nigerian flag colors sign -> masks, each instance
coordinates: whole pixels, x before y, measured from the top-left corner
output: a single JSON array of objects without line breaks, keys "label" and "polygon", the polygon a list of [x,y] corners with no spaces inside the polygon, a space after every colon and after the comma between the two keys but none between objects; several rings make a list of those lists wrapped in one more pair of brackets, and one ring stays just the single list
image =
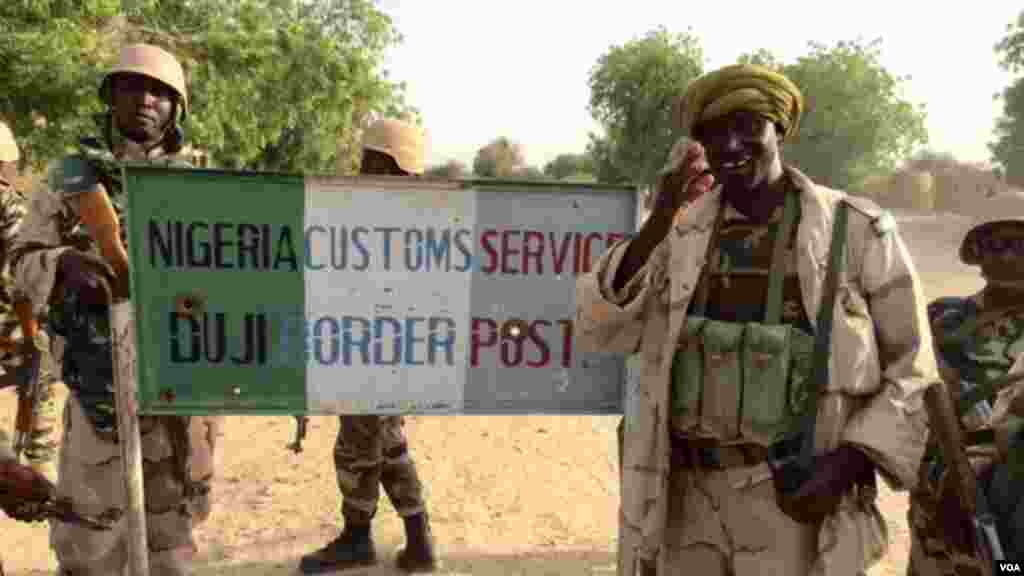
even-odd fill
[{"label": "nigerian flag colors sign", "polygon": [[141,412],[174,414],[545,413],[620,413],[627,374],[623,357],[575,352],[573,345],[574,291],[577,276],[589,270],[610,245],[634,230],[637,206],[635,190],[586,184],[485,181],[456,181],[386,177],[322,177],[132,166],[125,167],[132,302],[135,319],[136,364]]}]

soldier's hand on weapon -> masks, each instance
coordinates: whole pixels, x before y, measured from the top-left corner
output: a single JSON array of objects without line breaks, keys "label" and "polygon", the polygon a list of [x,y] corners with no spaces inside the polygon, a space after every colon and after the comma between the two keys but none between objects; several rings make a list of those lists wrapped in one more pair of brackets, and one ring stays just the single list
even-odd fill
[{"label": "soldier's hand on weapon", "polygon": [[959,550],[975,550],[976,546],[973,519],[970,513],[963,508],[960,490],[950,470],[946,470],[941,480],[939,498],[938,523],[942,525],[945,538]]},{"label": "soldier's hand on weapon", "polygon": [[77,292],[82,302],[93,304],[106,304],[107,296],[101,285],[104,280],[110,287],[116,283],[116,276],[111,266],[98,256],[87,252],[76,250],[68,250],[62,254],[58,260],[58,267],[64,289]]},{"label": "soldier's hand on weapon", "polygon": [[844,445],[832,452],[814,458],[813,475],[794,492],[776,491],[778,504],[784,513],[800,523],[809,524],[819,523],[836,511],[843,495],[869,474],[874,474],[874,468],[870,459],[865,453],[851,446]]},{"label": "soldier's hand on weapon", "polygon": [[23,522],[32,522],[41,521],[46,518],[46,510],[44,505],[56,492],[54,485],[43,475],[28,467],[12,461],[0,462],[0,508],[10,517]]},{"label": "soldier's hand on weapon", "polygon": [[685,143],[685,152],[682,158],[676,160],[676,164],[669,173],[665,174],[659,178],[657,194],[651,215],[656,214],[672,219],[681,206],[692,201],[701,195],[711,190],[714,185],[715,180],[706,157],[704,148],[698,141],[691,140]]}]

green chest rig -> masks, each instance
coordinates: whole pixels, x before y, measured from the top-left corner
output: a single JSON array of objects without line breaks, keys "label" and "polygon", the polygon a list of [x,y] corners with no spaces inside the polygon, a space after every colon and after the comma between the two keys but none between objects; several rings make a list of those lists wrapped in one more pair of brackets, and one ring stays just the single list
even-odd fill
[{"label": "green chest rig", "polygon": [[[708,269],[703,270],[693,307],[688,314],[672,365],[671,384],[671,427],[675,435],[688,438],[709,438],[724,443],[753,443],[769,447],[807,431],[802,424],[813,426],[818,390],[827,381],[830,338],[838,271],[846,239],[847,204],[841,201],[836,211],[825,287],[815,329],[816,337],[793,325],[781,323],[786,246],[797,220],[798,192],[790,190],[785,197],[782,222],[775,234],[763,323],[751,322],[743,323],[719,321],[705,316]],[[709,244],[709,254],[714,247],[725,209],[720,209]]]}]

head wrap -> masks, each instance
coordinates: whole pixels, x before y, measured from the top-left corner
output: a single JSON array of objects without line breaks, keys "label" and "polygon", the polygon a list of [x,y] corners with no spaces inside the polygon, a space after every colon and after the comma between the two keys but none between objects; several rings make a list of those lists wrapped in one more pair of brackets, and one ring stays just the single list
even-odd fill
[{"label": "head wrap", "polygon": [[693,136],[695,127],[701,123],[741,110],[762,114],[781,126],[787,139],[797,132],[804,107],[803,97],[798,87],[785,76],[766,67],[748,64],[729,65],[701,76],[690,83],[685,94],[677,101],[675,115],[676,127]]}]

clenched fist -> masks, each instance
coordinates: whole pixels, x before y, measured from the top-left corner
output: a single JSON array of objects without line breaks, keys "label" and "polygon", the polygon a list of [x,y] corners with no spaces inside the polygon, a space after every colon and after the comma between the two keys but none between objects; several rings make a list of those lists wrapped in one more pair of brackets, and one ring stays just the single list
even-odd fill
[{"label": "clenched fist", "polygon": [[704,148],[699,142],[683,137],[673,148],[668,169],[659,179],[653,212],[660,216],[672,218],[681,206],[708,192],[714,186],[715,180],[706,157]]}]

